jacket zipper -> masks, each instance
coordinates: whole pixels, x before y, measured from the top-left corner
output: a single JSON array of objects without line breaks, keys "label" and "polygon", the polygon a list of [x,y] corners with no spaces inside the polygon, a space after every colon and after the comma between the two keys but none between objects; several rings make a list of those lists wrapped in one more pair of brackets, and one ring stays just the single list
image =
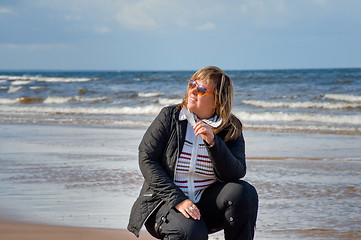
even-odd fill
[{"label": "jacket zipper", "polygon": [[145,224],[149,218],[158,208],[164,201],[162,199],[160,203],[159,201],[159,205],[158,203],[157,205],[146,218],[144,222]]},{"label": "jacket zipper", "polygon": [[194,136],[193,146],[192,147],[192,151],[189,169],[188,182],[189,197],[192,202],[194,202],[195,201],[194,196],[194,176],[196,168],[196,164],[198,153],[198,145],[199,137],[201,136]]},{"label": "jacket zipper", "polygon": [[177,156],[173,171],[173,182],[175,182],[175,178],[176,176],[175,174],[177,170],[178,161],[180,156],[180,150],[181,152],[180,147],[181,147],[180,144],[180,129],[179,124],[176,124],[177,133],[177,137],[178,145],[177,152],[176,156]]}]

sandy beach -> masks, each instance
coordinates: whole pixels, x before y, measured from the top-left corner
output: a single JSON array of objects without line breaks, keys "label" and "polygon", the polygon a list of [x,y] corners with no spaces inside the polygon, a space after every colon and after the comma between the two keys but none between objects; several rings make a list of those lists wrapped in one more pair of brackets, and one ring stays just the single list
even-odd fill
[{"label": "sandy beach", "polygon": [[[131,206],[137,195],[143,179],[137,166],[137,147],[146,128],[114,128],[87,126],[31,124],[1,124],[0,129],[0,179],[1,183],[0,196],[0,232],[1,240],[16,239],[136,239],[133,235],[125,230]],[[361,191],[359,173],[361,169],[360,148],[361,136],[254,131],[245,129],[244,135],[246,140],[248,172],[245,179],[257,188],[260,198],[260,204],[256,235],[256,239],[360,239],[361,235],[360,211]],[[153,238],[143,229],[140,240]],[[210,237],[210,239],[223,239],[221,232]]]},{"label": "sandy beach", "polygon": [[126,230],[116,229],[95,228],[75,227],[55,226],[40,224],[23,223],[3,220],[0,220],[0,235],[2,240],[50,240],[48,239],[57,240],[65,240],[63,239],[72,240],[113,240],[111,239],[126,240],[136,239],[143,240],[147,240],[156,239],[151,236],[145,231],[142,231],[139,238],[137,238],[132,234]]}]

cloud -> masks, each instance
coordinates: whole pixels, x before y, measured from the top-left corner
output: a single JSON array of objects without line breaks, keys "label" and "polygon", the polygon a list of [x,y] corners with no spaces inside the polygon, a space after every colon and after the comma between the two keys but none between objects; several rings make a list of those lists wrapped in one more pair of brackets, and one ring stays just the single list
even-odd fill
[{"label": "cloud", "polygon": [[155,18],[154,12],[157,8],[159,1],[155,0],[146,0],[134,3],[123,6],[121,8],[116,16],[116,18],[121,25],[127,28],[137,30],[141,29],[148,30],[156,29],[157,25]]},{"label": "cloud", "polygon": [[12,12],[11,9],[7,8],[4,8],[0,7],[0,14],[5,13],[6,14],[7,13],[11,13]]},{"label": "cloud", "polygon": [[94,26],[95,33],[96,32],[102,34],[110,33],[111,31],[111,29],[106,26]]},{"label": "cloud", "polygon": [[117,11],[115,18],[118,23],[121,27],[130,29],[136,31],[170,31],[178,29],[184,29],[200,31],[207,31],[215,29],[216,27],[220,28],[220,22],[233,21],[245,24],[254,23],[260,26],[265,26],[272,25],[275,18],[278,24],[283,23],[284,19],[283,17],[289,14],[285,0],[253,0],[231,1],[225,1],[221,2],[213,0],[204,1],[206,0],[192,1],[188,0],[180,1],[158,0],[135,0],[133,1],[122,1],[117,3],[114,7]]},{"label": "cloud", "polygon": [[6,43],[2,43],[4,44],[0,44],[0,48],[10,49],[11,50],[24,50],[31,51],[44,50],[64,48],[66,46],[63,44],[22,44]]},{"label": "cloud", "polygon": [[102,1],[88,0],[69,0],[57,1],[35,0],[28,7],[35,9],[46,10],[46,15],[51,15],[53,20],[66,21],[64,25],[69,29],[88,29],[100,33],[107,33],[111,30],[103,26],[112,26],[111,31],[117,31],[116,26],[135,31],[144,31],[167,32],[180,30],[205,31],[222,28],[222,23],[228,22],[251,23],[256,22],[262,24],[264,23],[273,24],[269,19],[275,15],[287,12],[286,3],[284,0],[252,0],[230,1],[202,0],[196,1],[186,0],[180,1],[158,0],[106,0]]},{"label": "cloud", "polygon": [[233,9],[228,5],[231,3],[223,2],[219,3],[218,1],[212,0],[205,1],[205,0],[196,1],[186,0],[180,1],[158,0],[138,0],[136,1],[122,2],[122,4],[117,4],[118,12],[116,18],[121,27],[127,28],[136,31],[156,31],[167,32],[179,29],[184,29],[202,31],[211,30],[215,28],[216,24],[207,20],[215,17],[218,19],[224,18],[227,14],[227,9]]},{"label": "cloud", "polygon": [[[324,19],[329,19],[335,12],[336,6],[341,5],[325,0],[287,1],[283,0],[246,0],[232,1],[200,0],[196,1],[186,0],[179,1],[159,0],[105,0],[101,1],[91,0],[65,0],[59,1],[33,0],[24,7],[0,8],[0,14],[5,13],[21,11],[28,15],[29,21],[41,17],[49,19],[48,25],[55,25],[66,34],[70,32],[86,32],[104,34],[111,32],[115,34],[124,29],[140,32],[144,31],[149,32],[167,33],[186,30],[191,31],[206,31],[227,29],[234,25],[240,32],[257,33],[269,29],[270,31],[277,30],[287,33],[290,26],[296,24],[306,30],[304,22],[313,20],[309,16],[323,20],[319,15],[323,13]],[[347,4],[343,4],[347,9]]]},{"label": "cloud", "polygon": [[189,26],[189,21],[191,14],[191,10],[192,4],[187,4],[189,1],[182,2],[178,1],[160,0],[140,0],[136,1],[130,1],[128,2],[124,1],[120,4],[117,5],[118,11],[115,17],[116,20],[121,27],[137,31],[167,31],[174,28],[185,28]]},{"label": "cloud", "polygon": [[286,3],[284,0],[246,0],[240,2],[238,6],[234,6],[234,12],[238,12],[240,14],[240,18],[256,19],[259,23],[263,23],[269,21],[271,17],[282,16],[287,15],[288,11]]},{"label": "cloud", "polygon": [[215,24],[210,22],[206,22],[206,23],[197,27],[196,28],[197,31],[207,31],[212,30],[216,28],[216,25]]}]

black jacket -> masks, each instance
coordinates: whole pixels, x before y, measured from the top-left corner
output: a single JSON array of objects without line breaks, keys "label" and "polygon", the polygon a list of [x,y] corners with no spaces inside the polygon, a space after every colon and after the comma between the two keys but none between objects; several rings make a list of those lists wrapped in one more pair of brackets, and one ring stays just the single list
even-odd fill
[{"label": "black jacket", "polygon": [[[186,120],[180,121],[177,106],[170,106],[162,109],[159,114],[147,130],[139,146],[139,161],[140,169],[145,179],[140,193],[132,208],[130,215],[129,223],[127,228],[138,237],[140,230],[144,223],[154,210],[162,204],[168,204],[170,208],[174,207],[187,198],[179,187],[174,184],[173,180],[176,163],[184,145],[187,124]],[[215,144],[211,147],[206,144],[208,153],[213,165],[216,176],[219,181],[228,182],[237,180],[245,176],[246,172],[245,153],[245,144],[242,134],[237,139],[229,141],[226,144],[223,140],[227,132],[225,130],[215,135]]]}]

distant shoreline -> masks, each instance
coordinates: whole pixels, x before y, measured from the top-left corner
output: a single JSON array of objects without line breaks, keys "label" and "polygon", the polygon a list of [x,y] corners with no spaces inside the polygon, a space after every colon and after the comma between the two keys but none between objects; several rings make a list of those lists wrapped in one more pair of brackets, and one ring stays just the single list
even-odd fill
[{"label": "distant shoreline", "polygon": [[[171,69],[168,70],[164,69],[163,70],[159,69],[154,70],[152,69],[144,69],[146,70],[138,69],[140,70],[132,69],[117,70],[111,69],[107,70],[97,69],[0,69],[0,73],[3,72],[59,72],[195,72],[196,70],[197,69],[192,69],[188,70],[182,69],[177,70]],[[268,68],[262,69],[264,68],[256,69],[224,69],[225,72],[240,71],[284,71],[305,70],[307,71],[312,70],[310,71],[317,70],[328,70],[332,69],[341,70],[346,70],[361,69],[361,67],[326,67],[328,68],[320,67],[307,67],[305,68],[272,68],[266,69]]]}]

